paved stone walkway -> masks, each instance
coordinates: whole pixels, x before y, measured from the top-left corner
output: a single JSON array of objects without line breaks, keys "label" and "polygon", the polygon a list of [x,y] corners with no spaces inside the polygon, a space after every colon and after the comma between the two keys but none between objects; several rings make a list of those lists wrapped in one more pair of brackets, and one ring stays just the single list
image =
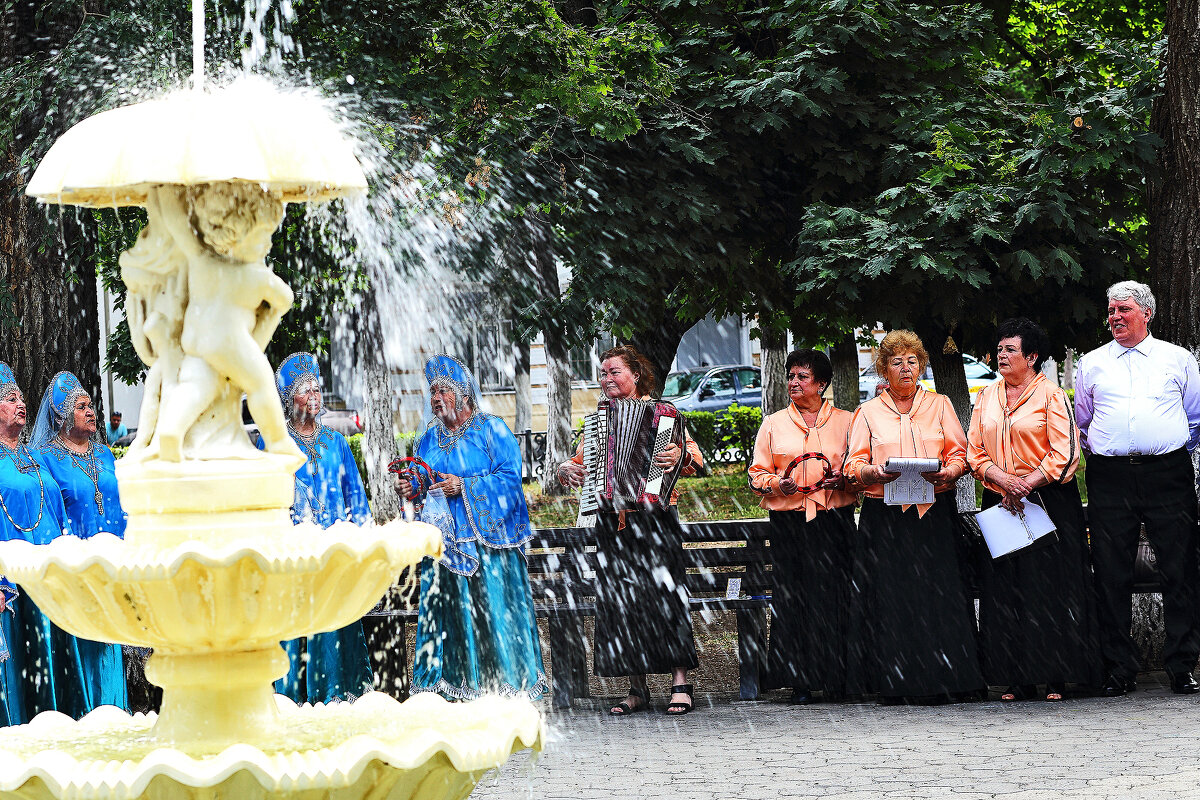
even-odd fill
[{"label": "paved stone walkway", "polygon": [[726,697],[701,697],[697,712],[675,720],[661,714],[665,699],[656,697],[657,709],[626,719],[608,717],[603,701],[577,701],[572,713],[549,712],[550,742],[535,765],[521,755],[495,775],[486,777],[472,797],[484,800],[547,798],[569,800],[609,800],[613,798],[659,798],[666,800],[771,800],[778,797],[871,800],[878,798],[930,798],[1027,800],[1192,798],[1200,795],[1200,755],[1195,742],[1200,730],[1200,695],[1175,696],[1161,673],[1139,676],[1139,691],[1120,699],[1079,698],[1052,705],[1039,701],[1009,704],[991,701],[940,707],[883,707],[868,703],[792,707],[780,701],[739,702]]}]

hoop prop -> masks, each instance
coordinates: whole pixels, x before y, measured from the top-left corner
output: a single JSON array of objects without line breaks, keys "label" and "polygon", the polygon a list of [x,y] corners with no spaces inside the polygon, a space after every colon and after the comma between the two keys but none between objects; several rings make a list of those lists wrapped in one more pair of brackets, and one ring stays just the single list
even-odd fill
[{"label": "hoop prop", "polygon": [[829,459],[819,452],[807,452],[795,458],[787,467],[784,474],[785,479],[790,478],[794,469],[802,463],[808,460],[819,460],[823,462],[824,466],[822,476],[816,483],[809,485],[797,487],[797,493],[809,493],[821,488],[820,484],[830,477],[832,473],[832,467]]},{"label": "hoop prop", "polygon": [[[406,457],[389,462],[388,472],[397,474],[402,477],[412,480],[419,495],[424,496],[433,484],[435,473],[429,465],[421,459],[416,457]],[[424,476],[420,473],[424,469]]]}]

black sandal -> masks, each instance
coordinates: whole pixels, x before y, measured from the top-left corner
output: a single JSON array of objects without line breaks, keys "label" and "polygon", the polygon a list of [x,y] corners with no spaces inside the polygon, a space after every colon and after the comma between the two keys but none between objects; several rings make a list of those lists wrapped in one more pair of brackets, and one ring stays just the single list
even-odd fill
[{"label": "black sandal", "polygon": [[649,709],[649,698],[648,691],[630,688],[629,692],[629,696],[639,698],[642,702],[639,704],[632,706],[624,700],[609,709],[609,714],[613,716],[624,716]]},{"label": "black sandal", "polygon": [[671,686],[671,694],[679,693],[686,694],[692,702],[687,703],[677,702],[673,702],[668,705],[665,712],[668,715],[678,716],[686,714],[692,711],[694,707],[694,685],[690,684],[683,684]]}]

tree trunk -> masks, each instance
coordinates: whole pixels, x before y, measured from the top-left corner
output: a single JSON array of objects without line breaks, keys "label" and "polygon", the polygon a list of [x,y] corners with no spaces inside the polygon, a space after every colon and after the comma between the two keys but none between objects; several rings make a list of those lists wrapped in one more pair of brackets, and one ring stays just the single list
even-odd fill
[{"label": "tree trunk", "polygon": [[1184,347],[1195,353],[1200,352],[1200,319],[1194,311],[1200,306],[1200,109],[1195,101],[1200,94],[1200,4],[1194,0],[1171,0],[1167,3],[1165,29],[1167,37],[1164,92],[1154,103],[1150,125],[1163,142],[1158,154],[1158,171],[1149,185],[1148,197],[1150,282],[1158,301],[1153,329],[1155,335]]},{"label": "tree trunk", "polygon": [[514,367],[515,417],[514,423],[515,427],[514,432],[518,434],[531,429],[532,423],[532,411],[530,365],[530,343],[526,341],[512,343],[512,351]]},{"label": "tree trunk", "polygon": [[661,391],[666,377],[669,373],[683,335],[699,321],[700,317],[688,316],[679,319],[674,309],[670,308],[664,299],[651,309],[647,309],[648,313],[638,320],[638,325],[628,343],[648,358],[655,370],[655,386],[652,393],[657,396]]},{"label": "tree trunk", "polygon": [[376,293],[373,286],[361,296],[358,313],[358,328],[356,332],[356,362],[363,376],[363,427],[362,452],[374,518],[380,524],[400,517],[402,510],[401,502],[394,488],[387,465],[398,456],[394,431],[394,407],[389,368],[383,355],[381,327]]},{"label": "tree trunk", "polygon": [[1075,366],[1074,350],[1071,348],[1067,348],[1065,353],[1062,370],[1062,378],[1061,387],[1066,391],[1072,391],[1074,388]]},{"label": "tree trunk", "polygon": [[[47,123],[48,91],[17,113],[11,139],[2,140],[0,156],[0,329],[7,343],[2,357],[8,360],[27,403],[30,428],[42,395],[57,371],[73,372],[96,404],[98,419],[103,420],[100,368],[98,304],[94,267],[95,226],[91,211],[40,207],[24,194],[27,175],[22,173],[22,163],[41,155],[29,150],[41,126]],[[78,29],[84,10],[78,6],[50,7],[42,2],[0,4],[0,72],[30,59],[44,59],[61,50]],[[54,80],[53,73],[48,71],[46,80]]]},{"label": "tree trunk", "polygon": [[764,416],[785,408],[789,400],[786,377],[784,367],[786,360],[787,332],[778,328],[771,324],[772,315],[768,312],[764,311],[760,313],[758,322],[760,335],[762,382],[762,409]]},{"label": "tree trunk", "polygon": [[833,401],[836,408],[852,411],[860,404],[859,387],[858,350],[856,337],[854,331],[849,331],[831,349],[831,357],[833,372]]},{"label": "tree trunk", "polygon": [[[948,329],[944,326],[932,326],[919,332],[929,355],[936,391],[947,396],[953,405],[960,423],[965,431],[969,426],[971,414],[970,395],[965,375],[965,368],[961,353],[958,349],[953,336],[958,327]],[[959,480],[957,486],[958,507],[960,511],[976,508],[974,478],[968,473]]]},{"label": "tree trunk", "polygon": [[78,215],[90,216],[90,212],[65,209],[62,213],[37,207],[32,199],[23,196],[24,184],[18,168],[15,147],[5,154],[5,168],[0,173],[0,309],[0,327],[6,340],[5,353],[28,405],[28,419],[31,426],[43,393],[57,372],[66,370],[75,374],[96,404],[98,418],[103,419],[100,371],[98,304],[95,273],[91,270],[90,244]]},{"label": "tree trunk", "polygon": [[569,360],[569,350],[563,337],[549,328],[544,334],[548,376],[548,408],[546,446],[543,465],[542,493],[548,496],[569,494],[569,490],[561,485],[557,478],[558,466],[574,454],[570,449],[572,423]]},{"label": "tree trunk", "polygon": [[[564,495],[570,491],[557,481],[557,467],[571,455],[571,406],[569,346],[565,330],[553,320],[547,320],[542,330],[548,377],[547,402],[547,429],[541,486],[542,493],[547,496]],[[561,292],[549,223],[542,215],[532,211],[524,219],[529,247],[528,260],[541,295],[545,297],[558,297]]]}]

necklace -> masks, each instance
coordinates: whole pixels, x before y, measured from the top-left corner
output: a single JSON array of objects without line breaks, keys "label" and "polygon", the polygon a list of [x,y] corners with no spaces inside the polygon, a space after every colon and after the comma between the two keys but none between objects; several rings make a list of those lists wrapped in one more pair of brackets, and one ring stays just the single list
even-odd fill
[{"label": "necklace", "polygon": [[[38,514],[37,518],[31,526],[27,527],[21,525],[14,520],[7,507],[2,495],[0,495],[0,509],[12,525],[19,531],[27,533],[37,529],[44,513],[45,499],[45,490],[40,471],[25,448],[19,446],[15,450],[0,442],[0,458],[12,457],[15,465],[20,473],[26,473],[32,470],[37,474],[40,492]],[[22,454],[24,450],[25,461],[22,461]]]},{"label": "necklace", "polygon": [[469,429],[473,427],[477,416],[473,413],[469,418],[453,430],[449,430],[444,423],[439,420],[436,426],[438,447],[447,452],[461,439]]},{"label": "necklace", "polygon": [[319,422],[315,423],[312,434],[306,434],[300,433],[289,421],[288,425],[289,431],[293,437],[301,446],[311,461],[319,460],[318,447],[318,440],[324,426]]},{"label": "necklace", "polygon": [[105,512],[104,508],[103,495],[99,487],[99,465],[95,456],[94,444],[89,441],[86,451],[81,454],[68,447],[59,435],[54,439],[53,444],[67,454],[75,466],[81,470],[89,479],[92,483],[94,488],[94,500],[96,504],[98,513],[103,516]]}]

